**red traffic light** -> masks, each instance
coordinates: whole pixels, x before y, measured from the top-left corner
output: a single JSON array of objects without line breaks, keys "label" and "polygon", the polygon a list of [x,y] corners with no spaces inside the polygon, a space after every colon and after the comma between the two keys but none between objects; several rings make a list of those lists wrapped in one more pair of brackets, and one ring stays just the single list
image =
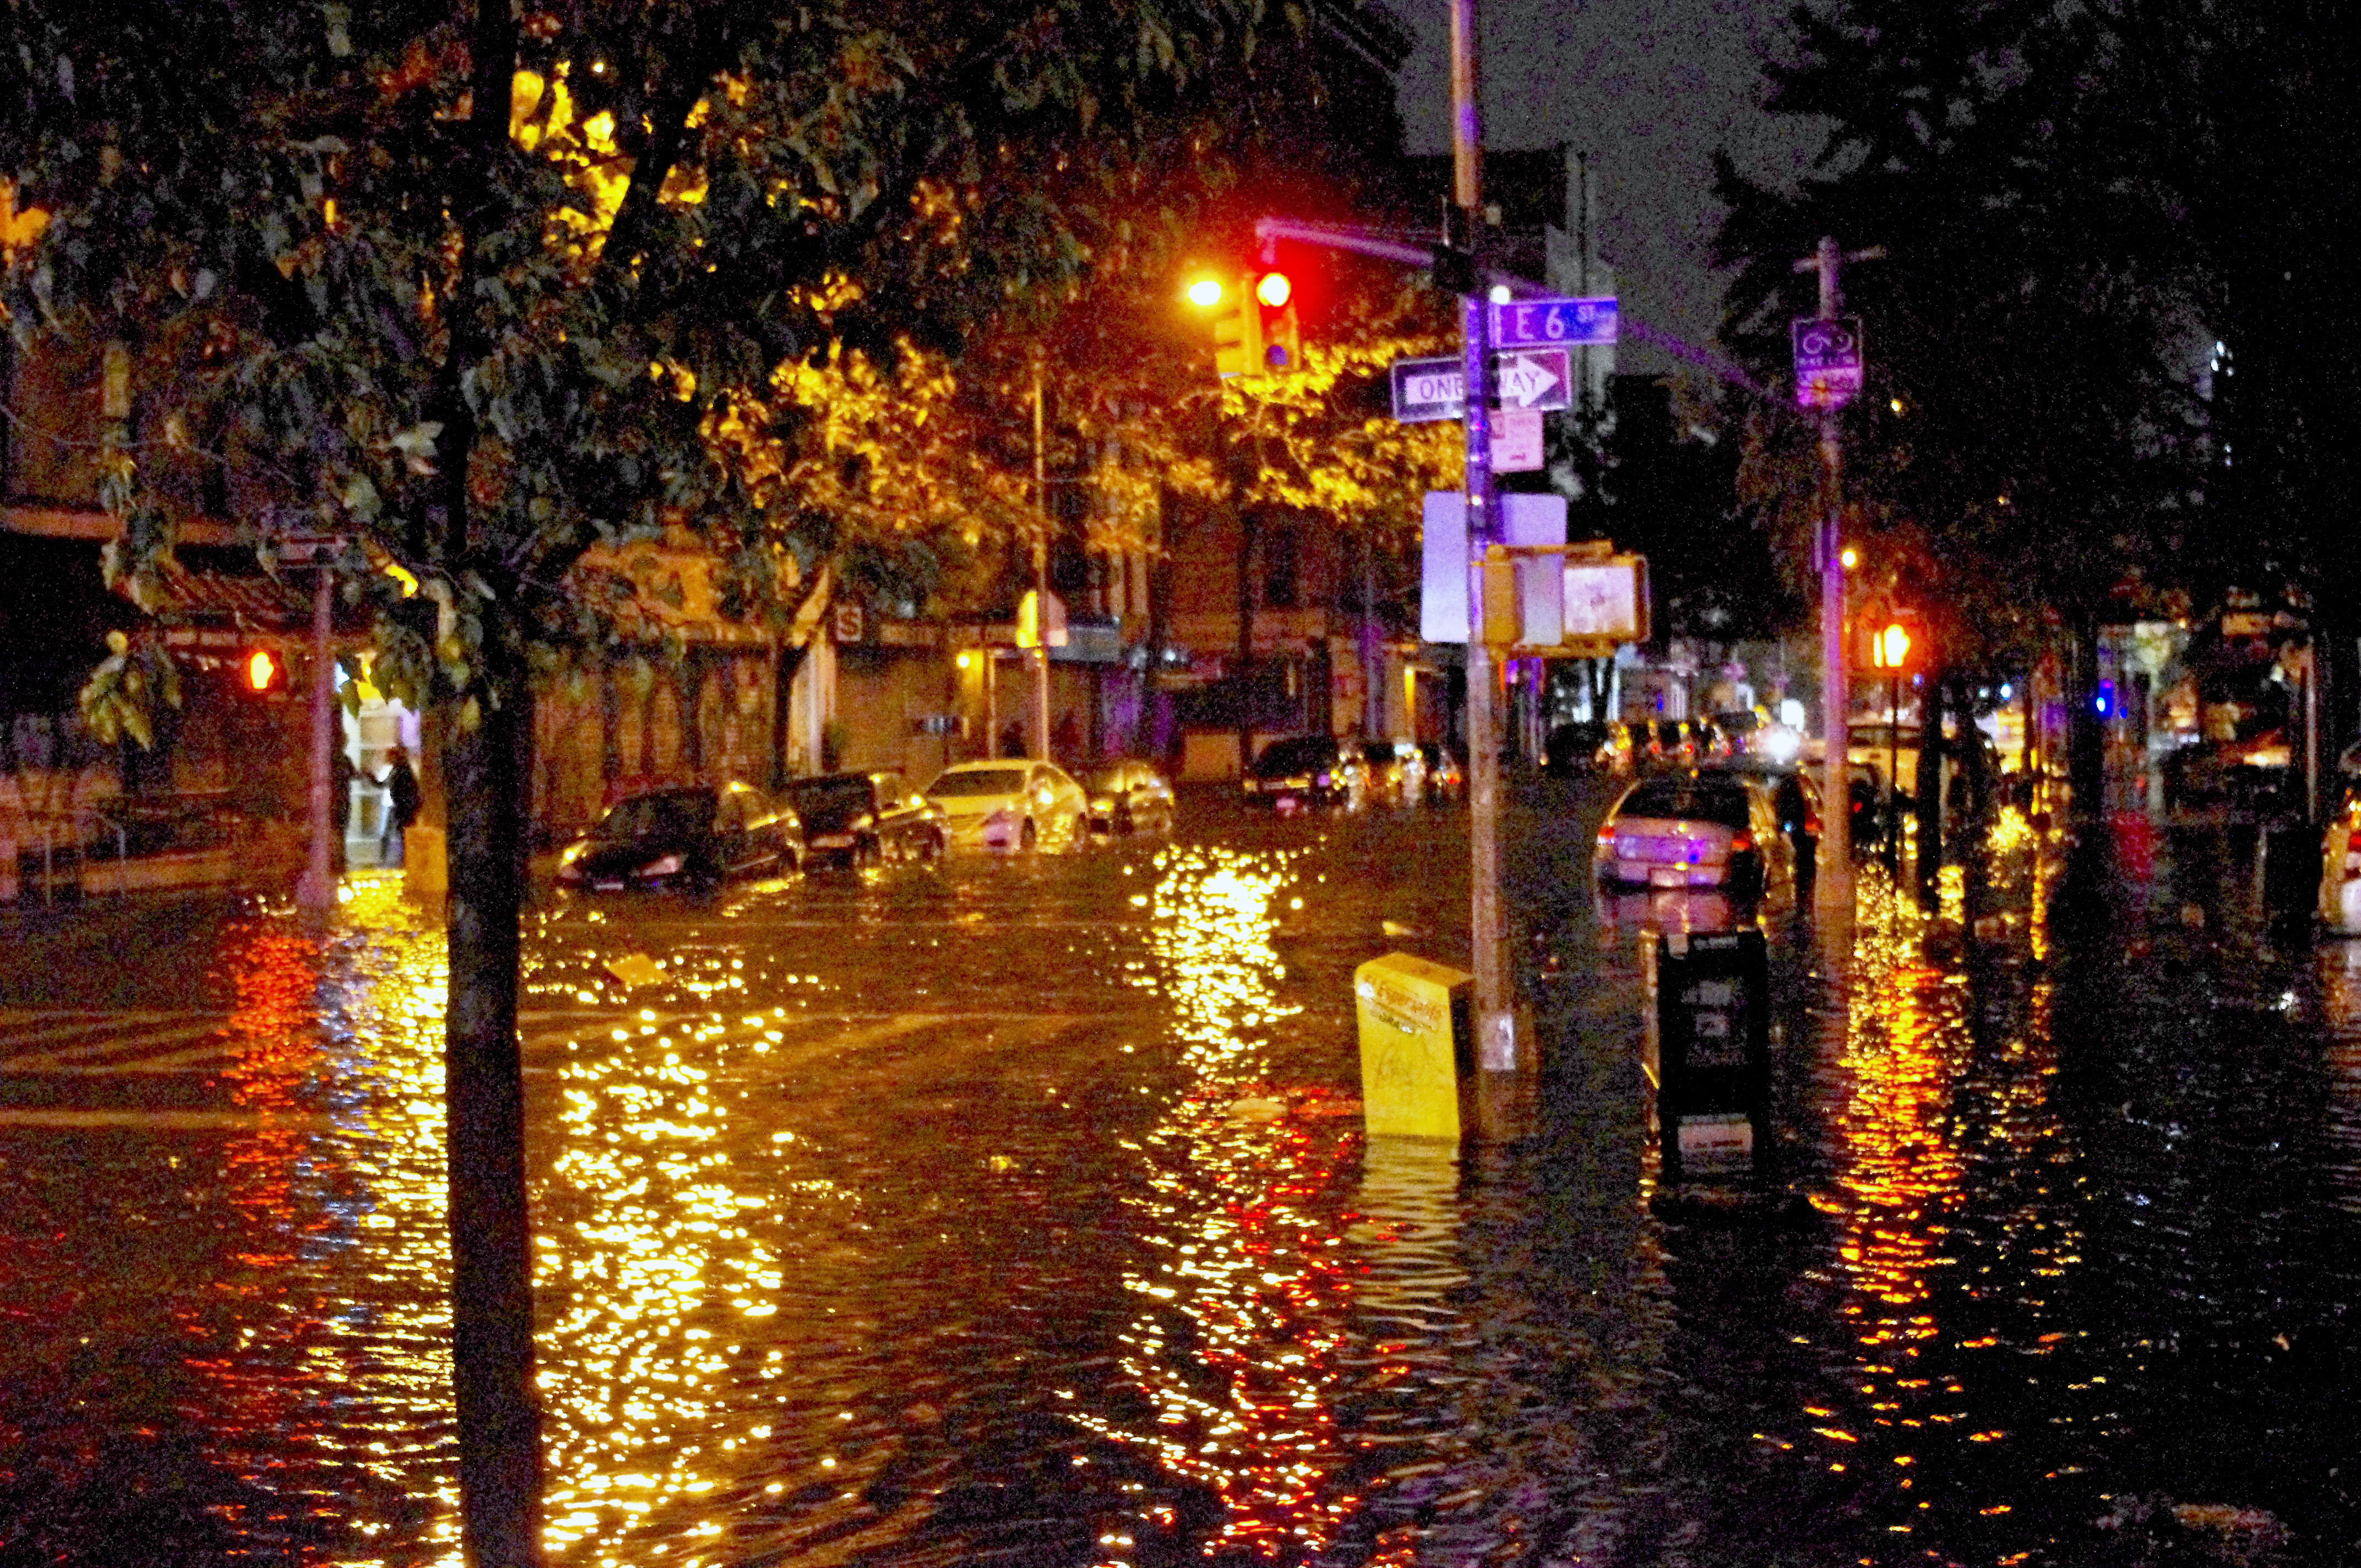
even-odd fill
[{"label": "red traffic light", "polygon": [[1263,305],[1273,308],[1284,307],[1292,294],[1290,280],[1284,272],[1271,271],[1262,275],[1256,285],[1256,296]]}]

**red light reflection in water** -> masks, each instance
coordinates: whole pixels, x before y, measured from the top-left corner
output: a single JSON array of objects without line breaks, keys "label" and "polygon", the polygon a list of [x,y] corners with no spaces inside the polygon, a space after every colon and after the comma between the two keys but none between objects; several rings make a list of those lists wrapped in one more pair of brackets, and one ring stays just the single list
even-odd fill
[{"label": "red light reflection in water", "polygon": [[[1272,905],[1284,876],[1284,857],[1176,850],[1160,857],[1154,938],[1160,987],[1171,1000],[1199,1090],[1179,1103],[1148,1144],[1160,1149],[1141,1229],[1164,1244],[1170,1262],[1125,1280],[1145,1305],[1124,1337],[1123,1374],[1143,1391],[1154,1416],[1127,1425],[1089,1415],[1082,1425],[1148,1453],[1170,1475],[1206,1486],[1222,1499],[1227,1517],[1203,1547],[1209,1556],[1294,1563],[1323,1552],[1359,1499],[1323,1489],[1349,1455],[1330,1402],[1355,1286],[1341,1257],[1350,1214],[1342,1171],[1359,1145],[1357,1124],[1320,1093],[1279,1096],[1255,1069],[1263,1029],[1291,1011],[1275,1001]],[[1135,1532],[1113,1528],[1100,1535],[1104,1560],[1120,1563]],[[1186,1346],[1171,1344],[1174,1313],[1187,1321]],[[1153,1509],[1133,1524],[1140,1531],[1159,1523]]]},{"label": "red light reflection in water", "polygon": [[257,1116],[254,1124],[227,1134],[220,1154],[223,1190],[245,1248],[228,1255],[242,1270],[214,1280],[214,1295],[233,1302],[228,1316],[239,1325],[234,1343],[221,1344],[222,1321],[213,1310],[183,1305],[173,1311],[185,1341],[218,1348],[184,1360],[206,1395],[189,1413],[219,1433],[223,1455],[248,1473],[280,1466],[287,1448],[311,1441],[326,1415],[321,1385],[339,1372],[305,1352],[324,1338],[334,1307],[303,1255],[312,1237],[344,1228],[341,1219],[320,1203],[316,1179],[301,1169],[321,1137],[294,1120],[311,1111],[301,1092],[323,1065],[318,1003],[323,942],[282,925],[256,920],[226,927],[215,967],[235,999],[225,1026],[233,1053],[217,1076],[232,1104]]}]

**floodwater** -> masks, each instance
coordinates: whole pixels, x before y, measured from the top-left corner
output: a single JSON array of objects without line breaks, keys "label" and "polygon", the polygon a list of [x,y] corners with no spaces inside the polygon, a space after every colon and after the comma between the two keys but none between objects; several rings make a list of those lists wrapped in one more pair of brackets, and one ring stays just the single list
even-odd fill
[{"label": "floodwater", "polygon": [[[1543,1058],[1531,1136],[1464,1153],[1362,1138],[1349,999],[1353,966],[1393,948],[1449,960],[1466,950],[1466,820],[1455,811],[1275,820],[1192,800],[1170,839],[755,883],[712,901],[552,902],[532,916],[524,1025],[552,1562],[569,1564],[2345,1563],[2361,1560],[2352,1409],[2361,1392],[2361,946],[2294,939],[2258,919],[2235,852],[2124,825],[2108,845],[2119,870],[2073,922],[2046,918],[2056,850],[2014,817],[1926,915],[1868,875],[1849,932],[1771,910],[1780,1158],[1805,1220],[1658,1216],[1641,1047],[1646,928],[1698,913],[1679,904],[1600,912],[1586,885],[1596,792],[1553,788],[1517,813],[1519,944]],[[95,912],[16,934],[0,984],[0,1563],[456,1563],[440,1135],[440,936],[385,883],[359,881],[328,937],[269,906]],[[630,953],[660,960],[662,979],[623,992],[602,965]]]}]

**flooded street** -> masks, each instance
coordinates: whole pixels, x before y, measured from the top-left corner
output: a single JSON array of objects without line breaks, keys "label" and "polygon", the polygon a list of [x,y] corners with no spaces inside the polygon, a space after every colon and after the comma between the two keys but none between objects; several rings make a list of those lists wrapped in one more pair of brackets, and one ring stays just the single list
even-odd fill
[{"label": "flooded street", "polygon": [[[2012,816],[1972,888],[1955,870],[1931,916],[1866,874],[1850,933],[1769,910],[1780,1159],[1809,1217],[1785,1226],[1660,1217],[1641,1050],[1644,927],[1680,909],[1598,910],[1588,883],[1598,793],[1554,785],[1519,808],[1520,946],[1544,1059],[1532,1137],[1452,1152],[1362,1138],[1352,969],[1395,948],[1455,963],[1466,953],[1466,816],[1453,811],[1278,820],[1191,799],[1170,839],[750,883],[712,901],[550,899],[530,916],[524,1025],[552,1562],[567,1564],[1462,1564],[2352,1563],[2361,1543],[2361,946],[2273,937],[2218,843],[2123,830],[2103,907],[2066,928],[2042,916],[2057,864]],[[258,906],[95,910],[19,932],[0,977],[0,1563],[456,1563],[442,1151],[441,935],[387,883],[358,880],[333,933]],[[664,970],[627,993],[603,966],[634,953]]]}]

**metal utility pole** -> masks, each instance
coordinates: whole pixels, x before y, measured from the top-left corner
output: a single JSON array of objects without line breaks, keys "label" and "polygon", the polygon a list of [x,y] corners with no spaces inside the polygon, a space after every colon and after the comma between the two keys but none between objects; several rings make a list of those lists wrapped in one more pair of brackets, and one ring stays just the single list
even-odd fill
[{"label": "metal utility pole", "polygon": [[1466,710],[1471,833],[1473,1019],[1478,1069],[1488,1072],[1513,1071],[1521,1065],[1510,998],[1500,887],[1500,765],[1493,653],[1484,639],[1481,594],[1473,577],[1488,545],[1499,541],[1490,465],[1489,406],[1493,399],[1487,301],[1484,294],[1486,225],[1481,203],[1481,126],[1477,0],[1451,0],[1453,189],[1475,278],[1462,299],[1466,512],[1471,575]]},{"label": "metal utility pole", "polygon": [[1049,546],[1044,435],[1044,367],[1038,356],[1033,362],[1033,411],[1034,501],[1042,520],[1035,551],[1036,637],[1031,654],[1035,668],[1034,755],[1044,760],[1050,759],[1050,703],[1048,636],[1049,618]]},{"label": "metal utility pole", "polygon": [[308,806],[310,843],[306,867],[298,881],[295,898],[300,908],[322,913],[335,906],[335,883],[331,850],[334,819],[332,797],[335,685],[331,637],[333,573],[324,560],[314,567],[316,580],[313,609],[313,677],[309,697],[311,733]]},{"label": "metal utility pole", "polygon": [[[1831,402],[1819,409],[1819,442],[1825,472],[1826,495],[1817,540],[1821,580],[1822,686],[1824,756],[1823,798],[1824,824],[1817,867],[1817,891],[1819,902],[1849,902],[1851,896],[1850,817],[1847,762],[1850,696],[1844,632],[1845,570],[1842,559],[1842,455],[1839,408]],[[1833,237],[1822,237],[1815,255],[1794,262],[1795,271],[1817,271],[1819,321],[1836,321],[1841,311],[1840,269],[1843,261],[1878,259],[1885,254],[1882,247],[1844,254]]]}]

